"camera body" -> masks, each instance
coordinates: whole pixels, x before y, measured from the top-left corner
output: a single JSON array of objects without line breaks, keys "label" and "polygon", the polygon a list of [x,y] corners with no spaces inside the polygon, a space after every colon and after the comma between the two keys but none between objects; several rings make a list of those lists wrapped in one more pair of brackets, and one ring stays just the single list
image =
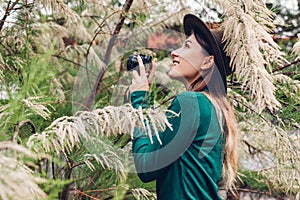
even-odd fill
[{"label": "camera body", "polygon": [[[136,70],[139,74],[139,66],[138,62],[137,55],[130,55],[127,61],[127,70],[129,71]],[[151,67],[152,60],[152,57],[148,55],[140,54],[138,55],[140,56],[142,60],[144,65],[149,63]]]}]

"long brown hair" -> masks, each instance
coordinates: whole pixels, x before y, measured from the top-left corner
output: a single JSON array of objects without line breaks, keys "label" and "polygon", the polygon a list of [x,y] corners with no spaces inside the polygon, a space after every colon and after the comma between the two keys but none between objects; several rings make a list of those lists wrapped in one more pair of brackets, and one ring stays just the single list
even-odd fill
[{"label": "long brown hair", "polygon": [[[215,63],[210,69],[199,77],[191,86],[191,90],[196,91],[203,91],[206,87],[210,93],[203,92],[210,100],[215,108],[220,125],[222,130],[224,120],[226,124],[226,137],[224,157],[223,166],[223,174],[225,181],[225,188],[234,191],[235,176],[237,171],[238,165],[238,138],[237,123],[234,112],[232,107],[227,100],[226,95],[226,88],[224,88],[224,84],[219,71]],[[208,55],[213,55],[212,50],[205,41],[205,38],[203,38],[197,34],[194,34],[197,41],[205,51],[204,53]]]}]

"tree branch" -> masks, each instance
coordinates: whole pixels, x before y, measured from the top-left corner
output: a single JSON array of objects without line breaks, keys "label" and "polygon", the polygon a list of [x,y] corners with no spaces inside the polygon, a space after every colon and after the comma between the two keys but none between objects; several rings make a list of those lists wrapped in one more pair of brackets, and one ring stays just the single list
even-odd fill
[{"label": "tree branch", "polygon": [[79,195],[80,196],[87,197],[88,199],[95,200],[101,200],[88,194],[84,192],[77,189],[76,191]]},{"label": "tree branch", "polygon": [[19,1],[20,0],[16,0],[11,6],[9,5],[13,2],[10,1],[8,2],[6,10],[4,15],[0,22],[0,32],[1,32],[3,27],[5,23],[6,18],[10,15],[11,10],[13,10],[15,6],[16,6]]},{"label": "tree branch", "polygon": [[[126,1],[123,7],[123,11],[120,15],[119,21],[115,28],[114,32],[109,41],[108,46],[106,51],[105,56],[104,62],[106,66],[108,65],[112,50],[113,47],[118,36],[123,25],[127,14],[132,4],[133,0],[126,0]],[[97,89],[98,89],[105,72],[105,70],[104,70],[99,73],[94,86],[86,104],[87,108],[91,108],[93,102],[96,94]]]},{"label": "tree branch", "polygon": [[257,153],[262,153],[262,150],[257,148],[253,145],[248,142],[247,140],[243,139],[242,142],[243,142],[247,145],[249,154],[251,155],[255,155]]},{"label": "tree branch", "polygon": [[264,121],[268,123],[270,123],[264,116],[256,111],[252,108],[245,104],[241,101],[238,99],[233,99],[240,102],[238,103],[240,103],[248,109],[250,109],[248,110],[252,112],[257,115],[259,116],[257,117],[259,117]]},{"label": "tree branch", "polygon": [[273,72],[280,71],[286,68],[291,66],[300,62],[300,59],[299,59],[297,60],[296,60],[290,63],[283,66],[281,66],[277,68],[274,69]]},{"label": "tree branch", "polygon": [[79,67],[82,67],[89,71],[94,75],[96,76],[96,73],[94,73],[91,71],[85,66],[81,64],[71,60],[67,58],[61,56],[57,54],[51,56],[55,57],[59,59],[62,59],[63,60],[71,63]]}]

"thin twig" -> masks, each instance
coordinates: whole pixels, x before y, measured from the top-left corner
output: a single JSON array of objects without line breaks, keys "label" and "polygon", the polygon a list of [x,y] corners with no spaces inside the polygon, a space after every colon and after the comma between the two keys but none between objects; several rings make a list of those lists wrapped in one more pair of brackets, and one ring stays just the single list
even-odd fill
[{"label": "thin twig", "polygon": [[79,67],[85,67],[81,64],[66,58],[59,55],[52,55],[52,56],[66,61],[78,66]]},{"label": "thin twig", "polygon": [[19,0],[16,0],[11,6],[9,5],[13,2],[11,1],[8,2],[6,10],[4,15],[0,22],[0,33],[4,25],[6,19],[10,14],[10,13],[14,8],[16,5],[17,3],[18,5]]},{"label": "thin twig", "polygon": [[247,140],[243,139],[242,141],[247,145],[249,154],[251,155],[255,155],[257,153],[261,153],[262,151],[263,150],[259,149],[253,145],[248,142]]},{"label": "thin twig", "polygon": [[[72,170],[73,169],[79,166],[86,164],[86,162],[81,162],[79,163],[75,164],[72,166]],[[96,160],[97,159],[93,158],[87,161],[92,162]]]},{"label": "thin twig", "polygon": [[94,75],[96,76],[96,74],[89,70],[88,67],[85,66],[79,63],[66,58],[56,54],[57,55],[51,55],[54,57],[64,60],[73,64],[79,67],[85,68],[85,69],[89,71]]},{"label": "thin twig", "polygon": [[273,70],[273,72],[280,71],[286,68],[291,66],[300,62],[300,59],[299,59],[297,60],[296,60],[283,66],[281,66]]},{"label": "thin twig", "polygon": [[[262,150],[264,149],[260,149],[256,147],[246,140],[244,139],[242,140],[241,141],[247,145],[249,154],[252,156],[259,153],[259,154],[263,154],[263,155],[271,160],[274,159]],[[258,129],[257,131],[259,131]]]},{"label": "thin twig", "polygon": [[95,183],[101,175],[103,171],[102,170],[98,170],[98,172],[91,178],[91,182],[88,184],[87,188],[91,188]]},{"label": "thin twig", "polygon": [[1,19],[0,22],[13,24],[17,25],[21,25],[16,22],[10,21],[9,21]]},{"label": "thin twig", "polygon": [[101,200],[99,199],[87,194],[84,192],[77,189],[76,192],[77,192],[81,195],[89,198],[89,199],[96,200]]},{"label": "thin twig", "polygon": [[88,190],[84,192],[94,192],[99,193],[103,192],[116,190],[116,187],[112,187],[110,188],[99,189],[93,190]]},{"label": "thin twig", "polygon": [[[95,34],[91,41],[87,50],[87,54],[88,56],[91,47],[94,42],[94,41],[99,34],[102,33],[106,33],[100,30],[102,29],[102,28],[108,19],[114,15],[118,13],[122,13],[124,11],[122,10],[119,10],[115,11],[111,13],[102,20],[100,24],[98,23],[97,22],[98,26],[96,30],[95,29]],[[131,11],[136,12],[137,12],[144,9],[145,8],[137,8]],[[153,6],[157,6],[158,4],[159,3],[155,3],[154,5],[153,3]],[[94,17],[96,17],[95,15]]]},{"label": "thin twig", "polygon": [[[156,26],[163,23],[164,22],[169,19],[179,14],[188,8],[189,7],[185,7],[183,8],[179,11],[177,13],[173,13],[167,16],[159,21],[156,21],[158,22],[152,24],[152,22],[149,22],[143,25],[143,27],[147,27],[148,28],[143,28],[140,32],[136,32],[135,35],[139,35]],[[127,39],[125,36],[125,40]]]},{"label": "thin twig", "polygon": [[[70,171],[69,171],[67,179],[70,179],[68,178],[73,177],[74,179],[75,186],[74,186],[75,188],[75,192],[77,188],[76,183],[76,178],[73,174],[72,165],[72,163],[69,158],[65,152],[66,151],[62,151],[62,154],[66,161],[68,167]],[[65,185],[65,186],[62,192],[63,198],[68,199],[69,195],[69,187],[70,183],[69,185]]]},{"label": "thin twig", "polygon": [[16,143],[17,143],[17,139],[20,129],[25,123],[29,123],[33,129],[32,132],[33,133],[37,132],[36,131],[36,128],[31,120],[28,119],[20,122],[16,125],[13,137],[13,142]]},{"label": "thin twig", "polygon": [[265,121],[265,122],[270,123],[267,119],[266,119],[259,113],[245,104],[241,101],[237,99],[234,100],[239,101],[239,103],[240,103],[252,112],[259,116],[259,117]]}]

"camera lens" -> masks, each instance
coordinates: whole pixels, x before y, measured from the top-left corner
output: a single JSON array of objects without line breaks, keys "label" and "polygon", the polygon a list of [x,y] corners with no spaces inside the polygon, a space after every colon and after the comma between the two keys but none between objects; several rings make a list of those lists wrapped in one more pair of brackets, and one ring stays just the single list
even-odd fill
[{"label": "camera lens", "polygon": [[[135,55],[130,55],[127,62],[127,69],[128,71],[135,70],[139,72],[137,56]],[[143,62],[143,64],[151,63],[152,59],[152,57],[148,55],[140,54],[139,54]]]}]

